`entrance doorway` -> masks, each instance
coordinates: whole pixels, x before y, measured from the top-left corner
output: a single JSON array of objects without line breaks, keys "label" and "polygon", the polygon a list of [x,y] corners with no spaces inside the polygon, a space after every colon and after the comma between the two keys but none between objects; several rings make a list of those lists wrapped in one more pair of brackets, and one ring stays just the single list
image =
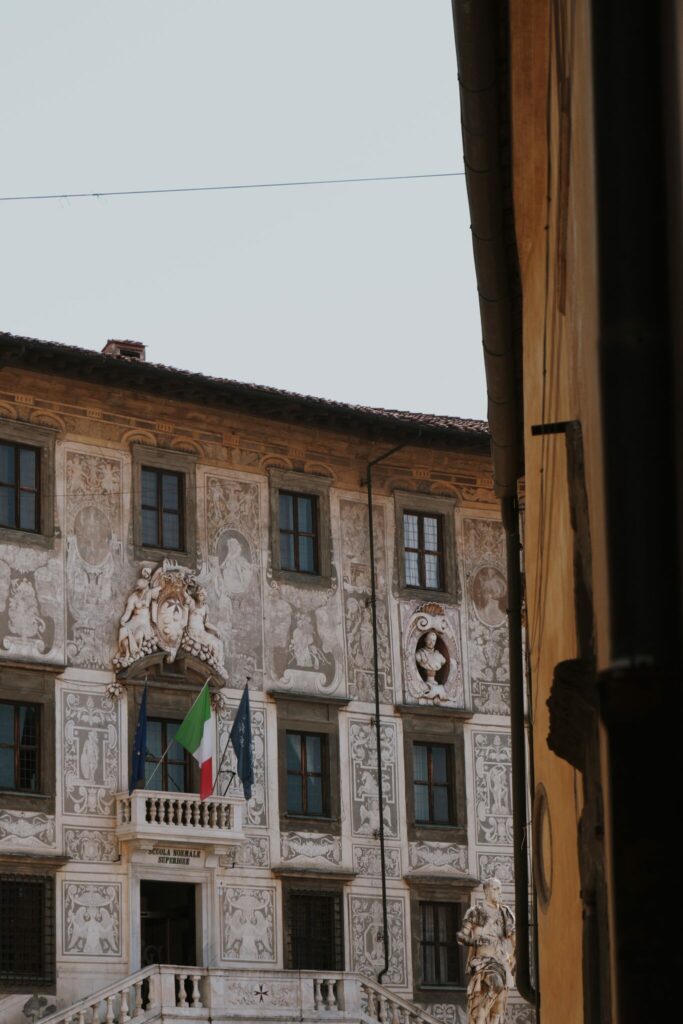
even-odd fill
[{"label": "entrance doorway", "polygon": [[195,966],[197,962],[196,955],[196,911],[195,898],[196,888],[195,884],[142,880],[140,885],[141,931],[141,967],[153,964],[169,964],[183,966]]}]

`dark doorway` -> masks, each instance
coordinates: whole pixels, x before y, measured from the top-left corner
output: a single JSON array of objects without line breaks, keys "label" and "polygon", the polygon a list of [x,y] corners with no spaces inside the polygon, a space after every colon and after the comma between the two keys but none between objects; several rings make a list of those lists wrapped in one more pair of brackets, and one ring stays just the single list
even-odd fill
[{"label": "dark doorway", "polygon": [[155,881],[140,881],[141,930],[141,967],[156,963],[184,966],[196,966],[195,884]]}]

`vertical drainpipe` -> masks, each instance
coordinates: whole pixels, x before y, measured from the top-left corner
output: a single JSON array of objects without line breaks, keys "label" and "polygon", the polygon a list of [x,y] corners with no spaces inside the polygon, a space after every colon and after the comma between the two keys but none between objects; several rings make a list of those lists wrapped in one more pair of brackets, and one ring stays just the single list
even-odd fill
[{"label": "vertical drainpipe", "polygon": [[406,446],[409,442],[404,442],[367,463],[366,471],[371,587],[371,609],[372,613],[375,728],[377,759],[378,810],[379,818],[378,836],[380,845],[380,855],[381,877],[384,965],[377,977],[378,984],[382,983],[383,978],[389,967],[388,922],[384,825],[384,802],[383,797],[380,710],[378,633],[377,624],[376,589],[373,510],[372,503],[372,467]]}]

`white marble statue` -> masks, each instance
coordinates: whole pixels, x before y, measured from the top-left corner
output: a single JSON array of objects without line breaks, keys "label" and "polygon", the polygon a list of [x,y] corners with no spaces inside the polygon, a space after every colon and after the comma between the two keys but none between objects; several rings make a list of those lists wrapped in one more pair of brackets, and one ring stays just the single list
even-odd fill
[{"label": "white marble statue", "polygon": [[218,630],[207,620],[208,608],[206,603],[207,595],[206,591],[202,586],[197,586],[193,595],[189,595],[189,612],[186,630],[189,643],[184,643],[184,648],[190,650],[200,656],[204,654],[214,658],[219,663],[223,662],[223,645]]},{"label": "white marble statue", "polygon": [[124,612],[120,620],[120,626],[118,638],[119,658],[133,660],[141,653],[144,642],[152,638],[154,634],[150,613],[150,607],[154,593],[150,585],[151,572],[149,568],[143,568],[140,577],[137,581],[135,588],[128,598]]},{"label": "white marble statue", "polygon": [[424,636],[422,646],[418,647],[415,656],[415,661],[426,677],[426,682],[428,689],[423,697],[430,700],[441,699],[445,700],[447,696],[444,685],[436,680],[436,675],[446,663],[446,657],[436,648],[438,636],[435,630],[429,630]]},{"label": "white marble statue", "polygon": [[462,929],[457,935],[458,942],[469,947],[467,967],[470,976],[468,986],[468,1024],[501,1024],[507,1003],[509,990],[514,984],[515,921],[511,911],[502,901],[502,887],[498,878],[490,878],[483,883],[485,899],[468,910],[465,916]]}]

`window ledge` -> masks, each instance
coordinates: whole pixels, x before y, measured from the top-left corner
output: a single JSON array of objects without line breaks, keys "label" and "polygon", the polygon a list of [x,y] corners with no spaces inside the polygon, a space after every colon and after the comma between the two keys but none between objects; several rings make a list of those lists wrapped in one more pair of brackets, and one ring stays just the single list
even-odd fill
[{"label": "window ledge", "polygon": [[149,546],[136,545],[134,549],[134,556],[136,561],[158,563],[166,559],[187,567],[194,568],[196,560],[192,552],[185,550],[174,550],[157,547]]},{"label": "window ledge", "polygon": [[320,575],[276,568],[272,568],[272,578],[278,581],[301,587],[315,589],[330,589],[333,585],[333,580],[332,575]]},{"label": "window ledge", "polygon": [[271,866],[272,873],[277,877],[288,877],[300,879],[313,878],[318,878],[334,880],[351,880],[357,877],[357,872],[351,869],[331,865],[327,868],[312,867],[301,865],[294,866],[287,863]]},{"label": "window ledge", "polygon": [[467,720],[473,718],[474,712],[471,708],[454,706],[446,704],[423,704],[401,703],[394,705],[396,711],[402,715],[416,715],[438,717],[442,717],[446,715],[453,718]]},{"label": "window ledge", "polygon": [[416,587],[403,586],[398,589],[400,598],[416,600],[424,602],[433,602],[443,604],[458,604],[457,594],[449,590],[440,590]]}]

